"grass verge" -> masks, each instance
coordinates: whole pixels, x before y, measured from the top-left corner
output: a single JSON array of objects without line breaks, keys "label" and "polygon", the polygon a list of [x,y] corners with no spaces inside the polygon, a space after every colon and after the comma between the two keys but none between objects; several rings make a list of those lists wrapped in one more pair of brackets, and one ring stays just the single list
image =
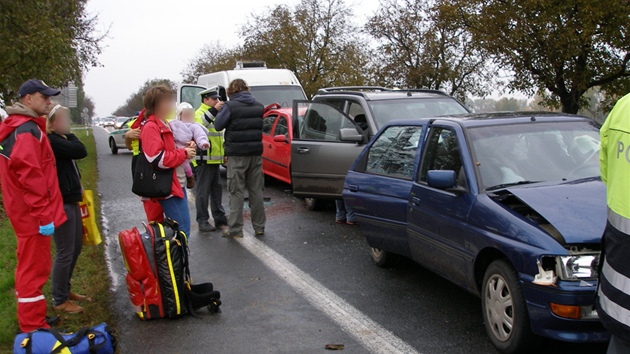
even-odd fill
[{"label": "grass verge", "polygon": [[[84,313],[73,315],[61,315],[61,322],[57,327],[70,331],[74,331],[81,327],[106,322],[114,328],[113,317],[110,311],[109,300],[110,281],[104,253],[104,244],[97,246],[84,246],[79,258],[72,280],[73,290],[79,293],[89,295],[94,298],[94,302],[80,304],[85,307]],[[4,217],[0,221],[0,315],[0,353],[10,353],[17,328],[16,305],[14,290],[14,274],[16,262],[16,240],[10,222]],[[98,176],[96,147],[91,131],[77,129],[73,131],[85,144],[88,152],[88,157],[77,162],[81,173],[83,188],[94,191],[96,214],[100,216],[100,202],[97,187]],[[49,316],[53,315],[51,297],[50,280],[44,289],[49,305]],[[54,246],[51,252],[54,258]]]}]

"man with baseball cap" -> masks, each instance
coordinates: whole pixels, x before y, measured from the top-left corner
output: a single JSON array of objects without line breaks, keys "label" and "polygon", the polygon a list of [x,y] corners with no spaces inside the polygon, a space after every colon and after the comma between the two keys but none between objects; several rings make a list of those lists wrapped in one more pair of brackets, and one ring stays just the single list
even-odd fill
[{"label": "man with baseball cap", "polygon": [[61,91],[48,87],[42,80],[28,80],[18,89],[19,102],[5,109],[9,115],[0,125],[0,177],[5,210],[17,237],[17,266],[15,276],[15,288],[17,299],[18,321],[21,331],[27,332],[40,328],[49,328],[46,319],[47,304],[42,289],[49,276],[51,268],[51,237],[56,227],[66,222],[67,218],[65,214],[55,166],[55,158],[46,133],[46,117],[51,107],[50,97],[59,95]]},{"label": "man with baseball cap", "polygon": [[[222,203],[222,187],[219,169],[224,160],[223,135],[214,128],[214,121],[219,109],[225,104],[220,99],[220,87],[216,86],[200,92],[202,103],[195,113],[196,122],[201,124],[208,129],[208,139],[211,147],[204,151],[198,151],[194,161],[196,168],[196,219],[199,225],[199,231],[204,232],[214,231],[217,228],[223,229],[227,228],[227,218]],[[208,203],[214,220],[214,227],[209,222]]]}]

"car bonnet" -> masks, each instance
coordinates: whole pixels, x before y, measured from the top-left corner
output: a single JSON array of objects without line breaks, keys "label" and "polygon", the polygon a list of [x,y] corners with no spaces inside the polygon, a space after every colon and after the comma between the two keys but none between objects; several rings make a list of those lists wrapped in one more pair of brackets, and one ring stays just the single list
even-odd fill
[{"label": "car bonnet", "polygon": [[558,230],[568,244],[591,243],[600,243],[606,224],[607,217],[606,194],[605,185],[598,179],[593,179],[586,181],[578,181],[554,185],[513,187],[507,189],[510,193],[536,211]]}]

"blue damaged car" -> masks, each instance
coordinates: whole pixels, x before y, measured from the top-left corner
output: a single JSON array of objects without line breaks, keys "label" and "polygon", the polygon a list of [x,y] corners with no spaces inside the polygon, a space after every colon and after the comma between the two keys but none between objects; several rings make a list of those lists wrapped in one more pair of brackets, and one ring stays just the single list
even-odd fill
[{"label": "blue damaged car", "polygon": [[599,177],[599,126],[588,118],[554,113],[521,113],[474,114],[392,122],[382,128],[364,149],[347,175],[342,198],[355,212],[376,264],[384,266],[396,256],[407,257],[480,297],[484,323],[491,342],[504,354],[530,350],[540,336],[569,342],[589,342],[608,341],[609,335],[603,327],[594,308],[601,237],[606,224],[605,187]]}]

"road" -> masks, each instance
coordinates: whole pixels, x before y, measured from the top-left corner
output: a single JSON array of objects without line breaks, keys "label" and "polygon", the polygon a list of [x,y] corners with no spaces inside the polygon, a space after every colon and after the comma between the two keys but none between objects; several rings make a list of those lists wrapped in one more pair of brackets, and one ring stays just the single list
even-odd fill
[{"label": "road", "polygon": [[[409,260],[404,260],[393,268],[380,268],[372,264],[367,245],[358,227],[335,224],[333,204],[319,212],[307,211],[302,201],[291,196],[288,185],[277,182],[268,183],[265,190],[267,218],[266,236],[254,238],[247,218],[245,239],[223,239],[218,232],[199,234],[195,221],[190,235],[191,269],[194,282],[212,281],[222,294],[222,314],[208,315],[203,309],[201,319],[188,316],[174,320],[140,321],[133,312],[124,281],[124,266],[117,243],[118,231],[141,225],[145,215],[139,198],[131,193],[130,153],[122,151],[112,156],[107,145],[107,132],[101,128],[94,128],[98,154],[99,184],[109,265],[112,276],[112,306],[117,320],[121,353],[153,352],[158,353],[325,353],[325,344],[344,344],[344,353],[496,353],[484,330],[479,299]],[[604,345],[577,345],[545,340],[539,353],[604,353]],[[190,203],[191,213],[194,218],[194,205]],[[229,205],[224,192],[224,206]]]}]

